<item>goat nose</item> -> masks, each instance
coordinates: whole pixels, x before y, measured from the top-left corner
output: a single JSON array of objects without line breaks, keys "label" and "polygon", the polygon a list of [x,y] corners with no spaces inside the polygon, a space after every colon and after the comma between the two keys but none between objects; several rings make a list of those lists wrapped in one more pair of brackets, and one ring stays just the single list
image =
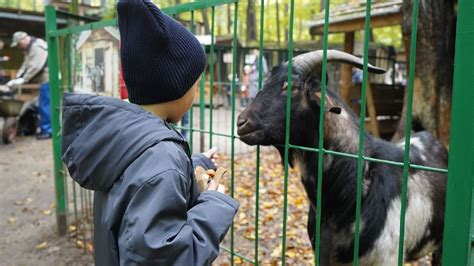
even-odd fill
[{"label": "goat nose", "polygon": [[247,118],[239,117],[237,122],[237,126],[240,127],[241,127],[246,124],[248,120]]}]

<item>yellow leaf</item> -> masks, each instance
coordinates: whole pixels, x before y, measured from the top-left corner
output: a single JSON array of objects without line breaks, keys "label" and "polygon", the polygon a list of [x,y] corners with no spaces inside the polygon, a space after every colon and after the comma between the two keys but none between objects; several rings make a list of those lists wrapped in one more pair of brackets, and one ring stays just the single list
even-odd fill
[{"label": "yellow leaf", "polygon": [[83,241],[79,240],[76,241],[76,246],[79,248],[84,248],[84,244]]},{"label": "yellow leaf", "polygon": [[15,217],[9,217],[8,220],[8,224],[15,224],[17,222],[17,218]]},{"label": "yellow leaf", "polygon": [[72,225],[69,225],[68,230],[68,232],[71,232],[76,231],[76,226]]},{"label": "yellow leaf", "polygon": [[38,250],[42,250],[46,248],[48,246],[48,242],[46,241],[45,241],[41,243],[37,245],[36,244],[36,249]]},{"label": "yellow leaf", "polygon": [[234,263],[237,264],[242,264],[243,262],[243,260],[239,257],[235,256],[237,257],[234,257]]},{"label": "yellow leaf", "polygon": [[265,217],[265,221],[268,221],[266,222],[271,221],[275,218],[274,217],[272,213],[268,213]]},{"label": "yellow leaf", "polygon": [[32,198],[27,198],[25,202],[27,203],[25,204],[30,204],[34,201],[33,200]]},{"label": "yellow leaf", "polygon": [[42,214],[46,216],[52,215],[51,214],[51,210],[48,209],[46,210],[41,211]]},{"label": "yellow leaf", "polygon": [[91,243],[87,243],[86,247],[88,251],[92,253],[94,248],[92,244]]}]

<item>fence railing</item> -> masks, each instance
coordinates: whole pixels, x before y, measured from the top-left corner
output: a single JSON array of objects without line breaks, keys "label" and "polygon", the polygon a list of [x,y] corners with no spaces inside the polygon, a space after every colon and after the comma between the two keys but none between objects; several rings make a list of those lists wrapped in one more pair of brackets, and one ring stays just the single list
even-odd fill
[{"label": "fence railing", "polygon": [[[298,146],[290,143],[292,74],[294,53],[293,25],[295,14],[294,0],[288,0],[289,19],[288,64],[288,80],[286,110],[286,131],[283,161],[284,166],[283,213],[281,252],[281,264],[286,265],[287,239],[289,156],[292,148],[318,153],[316,225],[314,264],[319,265],[320,251],[322,196],[323,164],[325,155],[339,156],[357,160],[357,190],[353,257],[354,265],[358,265],[360,245],[359,241],[361,217],[363,166],[365,162],[395,166],[403,169],[399,244],[398,253],[398,265],[402,265],[404,260],[405,214],[409,171],[413,169],[448,174],[443,252],[443,265],[468,265],[470,257],[471,235],[470,223],[472,202],[472,179],[474,175],[474,140],[474,124],[471,115],[474,111],[474,91],[472,87],[474,80],[471,66],[474,59],[470,50],[474,45],[474,21],[470,18],[474,5],[472,1],[460,0],[458,4],[458,18],[456,51],[455,80],[453,92],[451,141],[450,146],[449,170],[427,166],[410,164],[410,142],[416,49],[417,25],[419,1],[413,0],[413,6],[409,72],[407,86],[407,120],[405,132],[404,157],[403,163],[367,157],[364,153],[367,81],[368,56],[371,12],[371,0],[367,0],[364,42],[363,75],[360,116],[359,149],[357,155],[324,149],[324,111],[319,116],[319,143],[317,148]],[[230,142],[230,166],[231,170],[230,195],[234,197],[236,140],[235,128],[237,84],[236,77],[238,70],[237,60],[238,14],[239,0],[208,0],[193,2],[163,9],[169,15],[187,13],[191,14],[191,32],[194,28],[195,12],[202,9],[211,9],[211,17],[210,74],[207,82],[205,72],[201,80],[199,114],[193,113],[195,108],[191,109],[189,126],[178,127],[191,132],[189,140],[192,149],[196,141],[200,143],[201,150],[205,146],[211,147],[217,137],[227,138]],[[61,159],[61,95],[64,90],[72,91],[70,36],[83,32],[117,26],[117,19],[102,21],[70,27],[58,30],[56,26],[56,10],[49,5],[45,11],[49,58],[53,135],[54,169],[56,191],[58,230],[61,235],[67,233],[68,217],[68,197],[66,175]],[[209,109],[206,113],[205,98],[206,81],[212,89],[215,81],[215,9],[223,5],[231,5],[233,9],[233,22],[231,100],[230,119],[227,120],[230,132],[215,132],[214,127],[214,115],[212,93],[210,99]],[[221,248],[231,254],[230,265],[234,265],[236,256],[258,266],[261,242],[259,233],[263,230],[259,227],[260,193],[260,172],[261,164],[260,147],[257,147],[255,165],[255,224],[253,257],[236,252],[234,237],[235,233],[233,224],[230,231],[230,246]],[[329,15],[329,0],[325,4],[325,23],[323,39],[323,54],[321,92],[321,110],[325,110],[327,89],[326,80]],[[258,89],[262,89],[263,81],[262,62],[264,53],[265,1],[260,0],[259,77]],[[80,218],[78,214],[81,210],[86,213],[85,219],[91,219],[91,193],[79,190],[81,202],[74,201],[75,222]],[[60,81],[61,64],[66,61],[66,73]],[[78,198],[76,185],[72,184],[74,199]],[[195,127],[195,118],[199,118],[199,128]],[[199,139],[194,138],[195,133],[199,135]]]}]

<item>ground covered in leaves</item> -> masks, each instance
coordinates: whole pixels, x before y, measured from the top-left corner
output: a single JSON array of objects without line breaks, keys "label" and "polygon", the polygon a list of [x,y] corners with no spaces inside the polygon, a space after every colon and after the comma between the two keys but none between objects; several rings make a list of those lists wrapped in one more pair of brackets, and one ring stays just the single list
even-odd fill
[{"label": "ground covered in leaves", "polygon": [[[52,171],[51,141],[39,142],[31,138],[24,138],[9,146],[0,145],[0,185],[3,189],[0,198],[2,205],[0,209],[0,265],[92,265],[91,222],[91,212],[80,212],[80,222],[68,226],[68,237],[58,237],[55,233],[55,213],[54,185]],[[284,188],[284,172],[279,154],[272,148],[262,148],[261,154],[259,204],[256,203],[256,155],[251,147],[249,152],[236,155],[234,159],[235,178],[234,183],[234,195],[241,205],[235,219],[234,236],[234,250],[253,261],[255,257],[255,242],[258,237],[258,262],[263,265],[281,265],[281,259],[283,230]],[[290,265],[313,265],[313,252],[306,231],[306,225],[308,204],[297,170],[290,170],[288,181],[288,206],[286,263]],[[230,265],[230,254],[223,250],[214,265]],[[220,165],[231,170],[231,157],[221,155]],[[235,265],[251,265],[244,259],[235,255],[234,259]],[[222,245],[222,250],[231,248],[230,231]],[[256,206],[258,206],[258,236],[256,235]],[[229,191],[231,178],[222,181]],[[73,206],[70,198],[69,208],[72,213]],[[69,194],[73,190],[69,186]],[[71,213],[71,220],[75,216]],[[418,265],[430,265],[424,263]]]},{"label": "ground covered in leaves", "polygon": [[[281,261],[283,229],[284,201],[283,193],[284,189],[284,170],[278,152],[270,148],[265,148],[261,153],[258,228],[258,259],[261,264],[276,265]],[[256,154],[254,152],[243,155],[236,155],[234,162],[235,172],[234,185],[235,191],[234,196],[240,203],[240,209],[235,218],[234,237],[234,251],[254,261],[255,254],[256,226]],[[300,181],[299,176],[295,170],[290,169],[288,180],[288,189],[287,230],[286,234],[287,240],[286,263],[294,265],[313,265],[313,252],[306,231],[306,225],[308,205],[303,187]],[[230,263],[230,255],[224,251],[215,264],[225,265]],[[223,247],[230,248],[230,232],[223,243]],[[246,264],[245,258],[235,257],[234,262]],[[230,158],[223,158],[224,166],[230,168]],[[230,180],[224,180],[225,187],[230,188]]]}]

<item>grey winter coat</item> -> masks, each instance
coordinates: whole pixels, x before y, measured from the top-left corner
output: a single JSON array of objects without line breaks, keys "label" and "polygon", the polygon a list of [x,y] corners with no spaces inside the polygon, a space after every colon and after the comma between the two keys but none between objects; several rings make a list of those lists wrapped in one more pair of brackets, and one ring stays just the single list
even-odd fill
[{"label": "grey winter coat", "polygon": [[195,183],[193,166],[201,165],[207,168],[214,165],[204,156],[191,158],[186,141],[168,124],[161,119],[145,111],[141,107],[112,98],[75,94],[65,94],[63,101],[63,159],[73,179],[86,189],[94,190],[94,233],[95,265],[210,265],[219,253],[219,246],[230,226],[238,208],[238,203],[230,197],[215,191],[209,191],[199,194]]}]

